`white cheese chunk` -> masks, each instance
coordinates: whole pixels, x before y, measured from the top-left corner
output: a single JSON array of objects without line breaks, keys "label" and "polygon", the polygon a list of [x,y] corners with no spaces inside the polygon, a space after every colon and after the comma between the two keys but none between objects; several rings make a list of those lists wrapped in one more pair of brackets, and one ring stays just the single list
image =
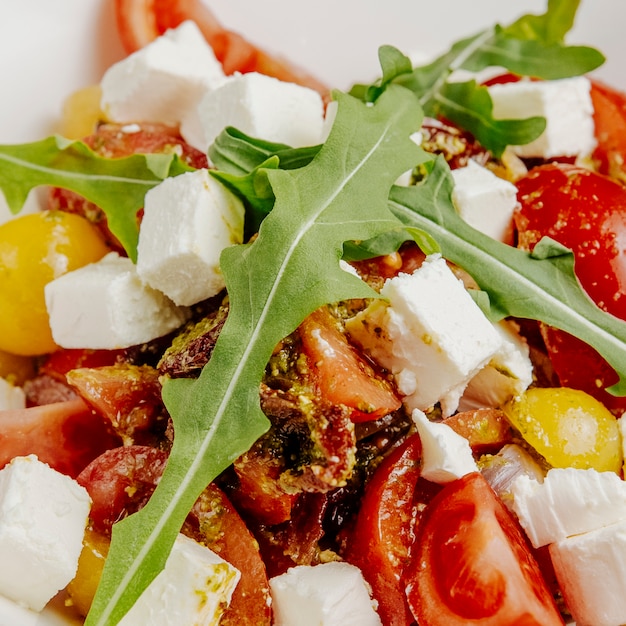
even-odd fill
[{"label": "white cheese chunk", "polygon": [[432,482],[443,484],[450,482],[472,472],[477,472],[478,468],[474,460],[471,448],[467,439],[457,433],[447,424],[430,421],[422,411],[417,409],[412,412],[412,418],[417,428],[422,445],[422,463],[421,476]]},{"label": "white cheese chunk", "polygon": [[109,68],[101,80],[102,97],[100,106],[110,120],[120,122],[157,122],[178,126],[188,116],[194,116],[198,104],[206,92],[216,87],[225,79],[221,64],[217,60],[211,48],[194,22],[186,21],[175,29],[170,30],[147,45]]},{"label": "white cheese chunk", "polygon": [[166,296],[144,284],[139,277],[131,260],[112,252],[99,261],[65,274],[47,284],[45,288],[45,297],[53,338],[58,345],[69,348],[113,349],[127,347],[143,343],[167,334],[185,322],[188,316],[188,311],[175,305]]},{"label": "white cheese chunk", "polygon": [[493,172],[477,163],[473,160],[469,160],[467,166],[452,170],[454,184],[452,199],[459,215],[471,226],[484,234],[502,242],[511,243],[513,236],[513,213],[517,205],[517,189],[515,185],[497,176]]},{"label": "white cheese chunk", "polygon": [[514,498],[512,507],[533,545],[538,547],[561,540],[567,537],[587,532],[626,519],[626,483],[613,472],[598,472],[592,469],[554,468],[549,470],[542,483],[526,476],[517,477],[510,488]]},{"label": "white cheese chunk", "polygon": [[513,322],[504,320],[494,325],[502,340],[500,347],[486,366],[481,369],[470,381],[459,402],[459,410],[463,411],[486,407],[499,408],[510,399],[526,390],[533,381],[533,365],[530,359],[528,345],[525,339],[519,334],[517,325]]},{"label": "white cheese chunk", "polygon": [[364,311],[348,321],[346,327],[351,336],[377,362],[392,372],[407,409],[427,410],[440,401],[444,415],[450,415],[457,409],[459,399],[468,382],[499,350],[501,343],[500,336],[444,261],[439,255],[432,255],[412,274],[401,274],[387,281],[380,292],[387,301],[376,301]]},{"label": "white cheese chunk", "polygon": [[206,171],[202,169],[165,180],[146,194],[144,212],[140,230],[137,254],[137,271],[141,279],[150,286],[162,292],[179,305],[191,305],[219,293],[225,287],[219,264],[220,254],[225,248],[243,241],[244,211],[242,202]]},{"label": "white cheese chunk", "polygon": [[343,562],[329,562],[314,566],[299,566],[291,568],[284,574],[271,578],[269,582],[272,596],[275,626],[381,626],[382,622],[375,610],[367,586],[359,569],[353,565]]},{"label": "white cheese chunk", "polygon": [[577,626],[620,626],[626,623],[626,533],[626,520],[618,523],[602,527],[589,532],[564,539],[550,545],[549,551],[561,591]]},{"label": "white cheese chunk", "polygon": [[19,604],[35,611],[40,611],[58,591],[66,586],[75,575],[91,503],[88,492],[72,479],[54,470],[31,455],[27,457],[17,457],[0,471],[0,574],[0,594]]},{"label": "white cheese chunk", "polygon": [[594,132],[593,109],[590,93],[590,82],[585,76],[548,81],[534,81],[526,80],[490,86],[489,92],[493,101],[493,115],[495,119],[527,118],[533,116],[543,116],[546,120],[546,129],[540,136],[529,144],[513,147],[514,152],[521,157],[535,157],[548,158],[562,156],[587,156],[592,152],[596,142]]},{"label": "white cheese chunk", "polygon": [[183,535],[179,534],[163,569],[152,582],[125,616],[119,621],[120,626],[179,626],[187,624],[201,624],[205,626],[218,626],[223,613],[230,603],[231,598],[240,578],[240,571],[206,547]]},{"label": "white cheese chunk", "polygon": [[230,77],[220,86],[203,97],[198,108],[198,114],[203,130],[201,136],[195,135],[192,128],[185,124],[181,125],[181,133],[187,142],[205,152],[223,129],[228,126],[232,126],[251,136],[296,147],[315,145],[321,142],[324,130],[324,108],[321,96],[314,90],[253,72]]},{"label": "white cheese chunk", "polygon": [[0,410],[13,410],[26,408],[26,399],[25,394],[22,388],[14,385],[5,379],[0,377]]},{"label": "white cheese chunk", "polygon": [[24,607],[0,595],[0,626],[35,626],[39,621],[40,613]]}]

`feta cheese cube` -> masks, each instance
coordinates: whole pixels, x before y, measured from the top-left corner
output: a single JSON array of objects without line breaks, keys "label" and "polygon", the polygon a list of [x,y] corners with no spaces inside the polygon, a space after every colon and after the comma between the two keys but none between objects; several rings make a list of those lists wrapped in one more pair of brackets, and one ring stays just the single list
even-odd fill
[{"label": "feta cheese cube", "polygon": [[0,595],[0,626],[36,626],[39,621],[40,613],[24,607]]},{"label": "feta cheese cube", "polygon": [[101,108],[110,120],[120,122],[144,121],[179,125],[189,116],[194,116],[196,107],[205,93],[220,84],[225,78],[222,67],[196,24],[191,21],[186,21],[109,68],[101,80],[102,97]]},{"label": "feta cheese cube", "polygon": [[470,381],[459,402],[459,410],[463,411],[486,407],[499,408],[510,399],[526,390],[533,381],[533,365],[529,355],[529,348],[525,339],[519,334],[517,325],[513,322],[504,320],[494,325],[502,340],[500,347],[486,366],[481,369]]},{"label": "feta cheese cube", "polygon": [[313,566],[298,566],[291,568],[284,574],[271,578],[269,582],[272,596],[275,626],[381,626],[382,622],[375,610],[369,594],[369,589],[359,568],[344,562],[329,562]]},{"label": "feta cheese cube", "polygon": [[240,572],[208,548],[183,535],[179,534],[163,569],[152,582],[125,616],[119,622],[119,626],[134,626],[146,624],[153,626],[180,626],[186,624],[198,624],[217,626],[223,613],[230,603],[231,598],[240,578]]},{"label": "feta cheese cube", "polygon": [[417,428],[422,445],[422,463],[421,476],[432,482],[443,484],[450,482],[467,474],[478,471],[469,442],[446,424],[431,421],[421,410],[417,409],[412,412],[412,418]]},{"label": "feta cheese cube", "polygon": [[586,156],[591,153],[596,143],[594,132],[593,109],[590,92],[590,82],[585,76],[548,81],[534,81],[526,80],[490,86],[489,92],[493,101],[493,117],[499,119],[524,118],[535,116],[546,117],[547,126],[542,135],[529,144],[512,147],[517,156],[548,158],[562,156]]},{"label": "feta cheese cube", "polygon": [[144,284],[139,277],[132,261],[115,253],[110,253],[99,261],[65,274],[47,284],[45,288],[45,297],[53,338],[58,345],[69,348],[113,349],[127,347],[143,343],[164,335],[183,324],[188,317],[188,311],[173,304],[166,296]]},{"label": "feta cheese cube", "polygon": [[29,609],[40,611],[54,595],[71,581],[75,574],[91,503],[88,492],[72,479],[54,470],[33,455],[26,457],[17,457],[0,471],[0,584],[0,594]]},{"label": "feta cheese cube", "polygon": [[25,394],[22,388],[12,384],[4,378],[0,378],[0,410],[13,410],[26,408],[26,399]]},{"label": "feta cheese cube", "polygon": [[218,181],[210,176],[206,169],[197,171],[166,179],[146,194],[144,212],[139,237],[137,263],[138,276],[149,286],[162,292],[179,305],[191,305],[219,293],[225,286],[219,265],[222,249],[243,241],[244,211],[242,202]]},{"label": "feta cheese cube", "polygon": [[346,327],[352,338],[377,362],[393,373],[405,405],[410,412],[415,409],[426,410],[440,401],[444,415],[450,415],[457,409],[459,399],[468,382],[494,356],[501,346],[500,336],[447,265],[439,255],[432,255],[412,274],[401,274],[385,282],[381,293],[387,300],[376,301],[366,309],[347,322]]},{"label": "feta cheese cube", "polygon": [[228,126],[233,126],[251,136],[296,147],[315,145],[321,142],[324,130],[324,107],[320,94],[311,89],[253,72],[230,77],[219,87],[205,95],[199,104],[198,113],[202,128],[202,135],[195,135],[189,125],[182,124],[181,133],[187,142],[205,152],[223,129]]},{"label": "feta cheese cube", "polygon": [[453,170],[454,188],[452,194],[452,199],[459,214],[469,225],[486,235],[506,243],[511,243],[513,236],[513,213],[518,203],[517,198],[517,189],[515,185],[497,176],[491,171],[470,159],[467,166]]},{"label": "feta cheese cube", "polygon": [[624,592],[626,585],[626,520],[607,526],[601,527],[589,532],[564,539],[550,545],[549,551],[561,591],[577,626],[620,626],[626,623],[626,596]]},{"label": "feta cheese cube", "polygon": [[527,476],[520,476],[514,480],[510,490],[514,497],[512,507],[533,545],[537,547],[556,542],[571,536],[587,532],[622,520],[626,521],[626,482],[612,472],[598,472],[592,469],[554,468],[549,470],[542,484]]}]

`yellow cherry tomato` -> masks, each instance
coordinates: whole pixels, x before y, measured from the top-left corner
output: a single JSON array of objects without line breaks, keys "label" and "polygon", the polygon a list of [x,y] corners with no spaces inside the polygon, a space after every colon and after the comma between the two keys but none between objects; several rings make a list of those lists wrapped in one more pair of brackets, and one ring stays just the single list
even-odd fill
[{"label": "yellow cherry tomato", "polygon": [[511,422],[520,432],[523,438],[544,457],[551,466],[560,468],[571,467],[583,469],[592,468],[598,471],[613,471],[619,473],[622,466],[621,440],[617,421],[614,415],[601,403],[585,392],[568,388],[532,388],[505,405],[504,409]]},{"label": "yellow cherry tomato", "polygon": [[75,578],[68,584],[67,591],[74,607],[81,615],[86,616],[89,611],[102,574],[103,567],[109,550],[110,542],[109,538],[87,527],[83,540],[83,547],[79,559]]},{"label": "yellow cherry tomato", "polygon": [[61,275],[102,258],[109,250],[97,229],[83,217],[59,211],[44,211],[17,217],[0,226],[0,350],[23,356],[45,354],[56,349],[51,333],[44,295],[44,286]]},{"label": "yellow cherry tomato", "polygon": [[79,90],[71,94],[65,101],[63,105],[63,116],[61,129],[60,131],[63,136],[72,139],[81,139],[95,132],[98,123],[105,118],[100,106],[101,94],[101,89],[99,85],[90,85]]}]

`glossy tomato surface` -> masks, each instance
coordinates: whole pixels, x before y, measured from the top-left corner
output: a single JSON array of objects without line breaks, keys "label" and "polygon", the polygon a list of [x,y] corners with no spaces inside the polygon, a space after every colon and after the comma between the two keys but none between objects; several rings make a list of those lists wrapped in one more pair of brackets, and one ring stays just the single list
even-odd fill
[{"label": "glossy tomato surface", "polygon": [[[575,257],[575,272],[583,288],[600,308],[622,319],[626,319],[626,188],[611,178],[574,165],[550,164],[534,168],[517,183],[520,207],[515,215],[520,247],[531,250],[542,236],[549,236],[572,250]],[[582,342],[558,330],[544,327],[543,334],[553,365],[562,385],[584,390],[602,401],[613,411],[623,411],[626,407],[626,400],[609,395],[603,388],[617,382],[617,375],[594,350]]]},{"label": "glossy tomato surface", "polygon": [[420,626],[466,626],[470,624],[485,626],[521,625],[526,626],[550,626],[564,624],[540,570],[520,529],[504,505],[497,497],[480,473],[472,473],[447,485],[432,501],[423,514],[405,574],[409,604]]},{"label": "glossy tomato surface", "polygon": [[367,486],[354,528],[347,538],[346,560],[360,568],[365,578],[372,588],[373,594],[378,603],[378,612],[385,626],[409,626],[414,621],[407,603],[401,580],[408,558],[409,548],[412,542],[414,511],[413,502],[417,481],[420,475],[421,443],[418,435],[413,435],[386,457],[374,474]]}]

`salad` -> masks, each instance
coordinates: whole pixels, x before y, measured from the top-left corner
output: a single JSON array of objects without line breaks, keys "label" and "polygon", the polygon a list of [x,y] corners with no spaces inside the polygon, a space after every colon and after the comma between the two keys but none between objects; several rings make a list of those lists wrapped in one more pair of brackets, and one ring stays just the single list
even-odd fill
[{"label": "salad", "polygon": [[[366,624],[540,623],[619,624],[626,620],[619,596],[625,518],[621,416],[624,408],[626,360],[620,237],[626,194],[623,188],[625,96],[588,76],[605,61],[597,49],[563,43],[575,19],[578,2],[550,1],[544,15],[529,15],[460,40],[441,56],[420,66],[392,45],[379,48],[381,79],[341,93],[224,29],[201,3],[155,3],[152,13],[133,13],[134,2],[116,3],[128,57],[110,68],[98,88],[75,95],[69,116],[79,135],[0,147],[0,184],[13,217],[0,227],[3,307],[0,346],[5,408],[0,414],[0,523],[4,536],[2,595],[37,612],[47,591],[20,594],[16,537],[33,537],[25,510],[75,494],[70,508],[87,530],[69,537],[78,567],[65,582],[70,602],[89,624],[141,623],[196,611],[206,623],[305,624],[300,601],[324,621]],[[16,486],[51,470],[50,485],[34,499],[20,496]],[[47,187],[47,211],[24,215],[21,208],[32,189]],[[611,584],[588,585],[593,569],[610,572]],[[23,503],[16,521],[7,514],[13,497]]]}]

